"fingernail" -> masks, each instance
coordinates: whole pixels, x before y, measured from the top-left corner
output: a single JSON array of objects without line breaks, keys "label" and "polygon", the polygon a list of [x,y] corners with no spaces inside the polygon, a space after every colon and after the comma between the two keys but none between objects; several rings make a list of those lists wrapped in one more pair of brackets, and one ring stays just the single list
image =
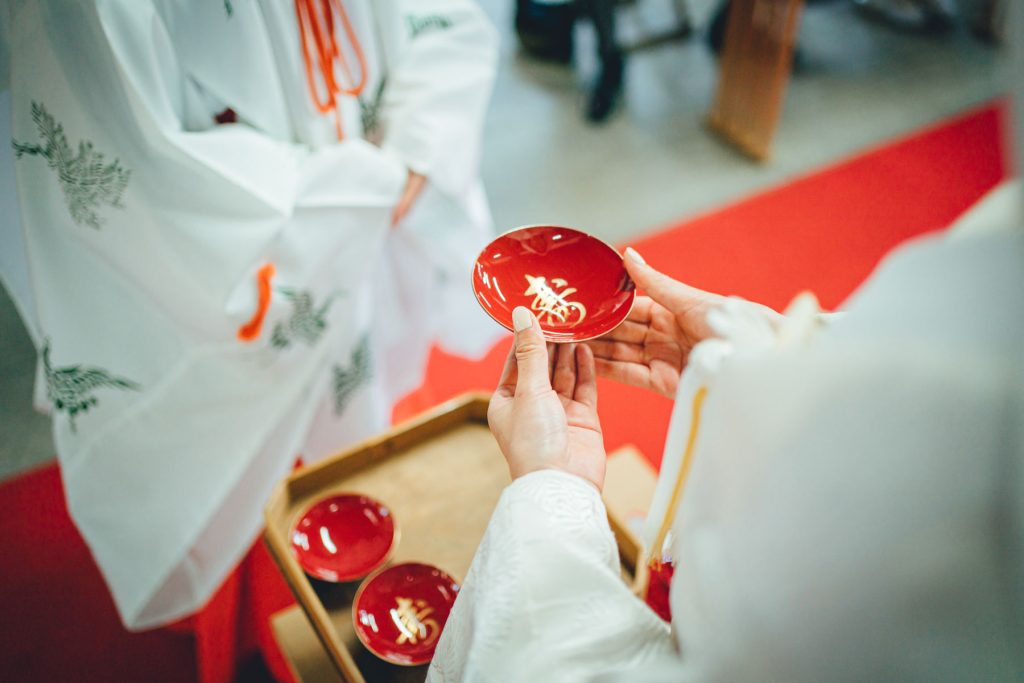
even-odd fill
[{"label": "fingernail", "polygon": [[636,250],[631,247],[627,247],[625,251],[626,255],[635,262],[642,265],[647,264],[643,258]]},{"label": "fingernail", "polygon": [[514,309],[512,313],[514,331],[518,332],[530,328],[532,325],[532,316],[527,308],[520,306]]}]

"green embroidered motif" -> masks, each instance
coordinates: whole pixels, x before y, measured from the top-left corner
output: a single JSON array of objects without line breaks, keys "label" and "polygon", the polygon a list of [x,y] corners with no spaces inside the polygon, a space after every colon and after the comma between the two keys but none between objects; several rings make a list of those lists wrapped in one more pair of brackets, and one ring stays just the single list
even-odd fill
[{"label": "green embroidered motif", "polygon": [[435,14],[429,15],[409,15],[405,17],[410,31],[410,37],[414,39],[420,34],[428,30],[442,30],[450,28],[453,24],[452,20],[447,16]]},{"label": "green embroidered motif", "polygon": [[46,159],[50,168],[55,170],[73,220],[80,225],[87,225],[98,230],[103,221],[96,211],[103,203],[115,208],[123,208],[122,196],[132,173],[122,167],[118,159],[106,164],[104,154],[94,150],[91,142],[79,142],[77,156],[73,156],[61,125],[57,124],[42,104],[33,102],[31,109],[33,119],[46,146],[12,141],[16,159],[26,155],[40,156]]},{"label": "green embroidered motif", "polygon": [[344,368],[339,365],[334,365],[334,394],[335,400],[334,411],[336,415],[341,415],[357,389],[372,377],[372,369],[368,335],[364,335],[359,341],[351,356],[351,361],[348,368]]},{"label": "green embroidered motif", "polygon": [[98,404],[98,399],[91,394],[98,389],[106,387],[137,391],[140,387],[132,381],[114,376],[102,369],[77,365],[54,368],[50,360],[50,341],[46,338],[43,349],[43,358],[47,397],[52,403],[56,411],[68,413],[72,432],[76,431],[75,419],[78,414],[86,412],[92,407]]},{"label": "green embroidered motif", "polygon": [[288,288],[278,288],[279,292],[293,304],[293,311],[287,322],[277,322],[271,336],[271,345],[276,348],[281,349],[287,348],[294,341],[301,341],[311,346],[317,342],[327,327],[326,314],[338,295],[332,293],[318,309],[314,308],[313,294],[308,290],[295,290]]},{"label": "green embroidered motif", "polygon": [[385,86],[385,79],[381,79],[375,92],[372,98],[359,98],[363,134],[365,139],[372,140],[376,138],[380,132],[380,109]]},{"label": "green embroidered motif", "polygon": [[228,18],[233,17],[233,8],[231,0],[224,0],[224,8],[226,12]]}]

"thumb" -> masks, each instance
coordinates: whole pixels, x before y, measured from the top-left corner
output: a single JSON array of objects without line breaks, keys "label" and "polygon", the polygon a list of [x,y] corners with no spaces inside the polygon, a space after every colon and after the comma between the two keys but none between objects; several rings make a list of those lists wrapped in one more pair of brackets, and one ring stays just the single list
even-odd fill
[{"label": "thumb", "polygon": [[648,265],[638,252],[631,247],[627,247],[624,262],[627,271],[636,285],[646,293],[649,297],[669,310],[675,312],[685,307],[695,298],[704,295],[702,291],[679,282]]},{"label": "thumb", "polygon": [[515,353],[518,372],[515,394],[519,395],[523,392],[538,393],[551,389],[547,347],[538,322],[534,316],[527,308],[520,306],[513,310],[513,324],[515,332]]}]

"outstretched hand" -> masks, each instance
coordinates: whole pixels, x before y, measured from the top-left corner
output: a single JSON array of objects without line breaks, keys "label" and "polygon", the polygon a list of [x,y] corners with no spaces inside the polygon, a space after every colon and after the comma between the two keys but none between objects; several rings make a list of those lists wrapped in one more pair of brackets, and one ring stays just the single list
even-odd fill
[{"label": "outstretched hand", "polygon": [[[726,299],[722,296],[699,290],[677,281],[647,265],[636,251],[629,247],[624,263],[628,272],[638,287],[648,294],[638,297],[625,321],[610,333],[588,343],[596,359],[596,370],[599,375],[626,384],[651,390],[670,398],[675,396],[680,375],[694,346],[714,334],[707,321],[707,313]],[[764,306],[751,303],[767,316],[777,318],[778,314]]]},{"label": "outstretched hand", "polygon": [[519,307],[513,311],[515,338],[498,385],[489,405],[488,419],[491,430],[508,462],[512,479],[540,469],[557,469],[582,477],[593,484],[600,490],[603,486],[606,456],[597,411],[596,377],[593,354],[587,346],[574,344],[546,345],[537,320],[527,308]]}]

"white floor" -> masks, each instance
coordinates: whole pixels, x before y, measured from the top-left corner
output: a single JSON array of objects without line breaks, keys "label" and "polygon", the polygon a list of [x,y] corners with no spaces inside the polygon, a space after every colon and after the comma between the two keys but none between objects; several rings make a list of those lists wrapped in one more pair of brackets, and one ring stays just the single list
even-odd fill
[{"label": "white floor", "polygon": [[[705,47],[702,34],[714,1],[690,1],[698,33],[688,40],[630,56],[624,105],[612,122],[600,127],[587,126],[580,116],[585,84],[596,70],[590,26],[579,26],[576,70],[538,64],[519,56],[511,30],[512,0],[480,0],[503,34],[501,67],[486,132],[483,172],[498,230],[541,221],[577,226],[616,243],[779,183],[998,95],[1002,78],[996,51],[975,41],[963,27],[942,38],[903,35],[861,20],[843,0],[806,10],[799,39],[807,67],[791,82],[771,163],[755,165],[712,136],[701,123],[712,99],[717,67]],[[54,457],[47,419],[30,410],[35,353],[6,294],[0,290],[0,479]],[[626,41],[661,28],[670,16],[670,0],[638,0],[637,6],[620,9],[620,34]]]}]

